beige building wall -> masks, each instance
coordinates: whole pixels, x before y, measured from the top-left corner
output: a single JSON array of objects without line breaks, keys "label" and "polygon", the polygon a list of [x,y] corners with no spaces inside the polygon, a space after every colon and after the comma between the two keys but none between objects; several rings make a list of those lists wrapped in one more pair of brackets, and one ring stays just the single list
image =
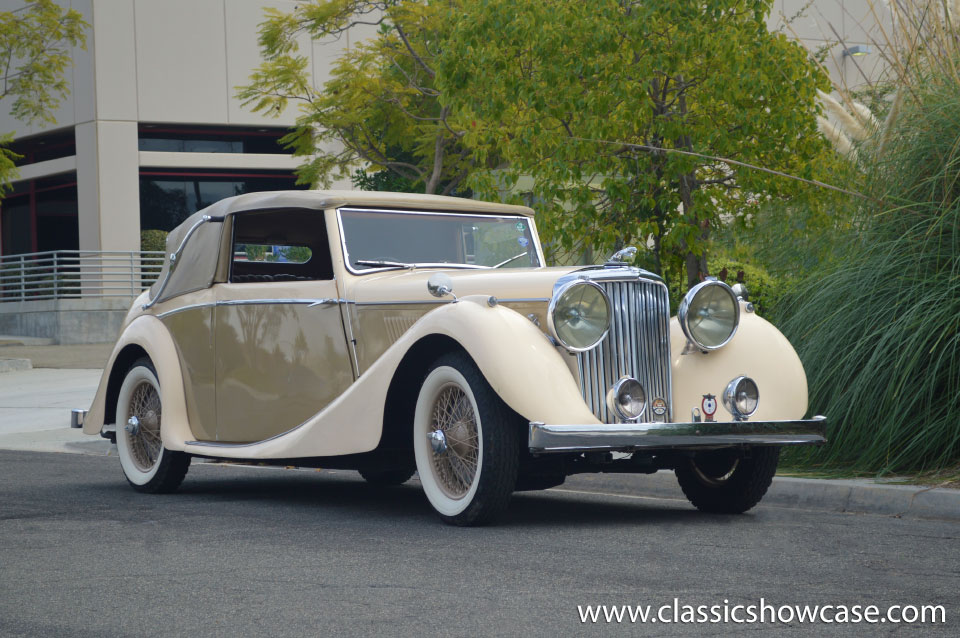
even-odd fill
[{"label": "beige building wall", "polygon": [[[781,30],[790,37],[796,38],[812,52],[826,51],[824,65],[835,85],[851,90],[876,82],[887,68],[884,62],[884,45],[892,28],[890,11],[886,0],[774,0],[769,22],[771,30]],[[854,56],[844,55],[844,51],[858,46],[869,47],[870,53]]]}]

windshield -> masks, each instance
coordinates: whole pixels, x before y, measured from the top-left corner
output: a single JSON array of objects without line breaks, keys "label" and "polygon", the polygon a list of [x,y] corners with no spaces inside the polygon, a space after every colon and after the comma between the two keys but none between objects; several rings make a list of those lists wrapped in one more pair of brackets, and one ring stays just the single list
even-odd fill
[{"label": "windshield", "polygon": [[417,265],[446,265],[464,268],[506,268],[537,267],[541,265],[529,219],[522,216],[503,216],[442,213],[418,213],[371,211],[340,209],[341,225],[347,258],[352,269],[358,271],[389,267],[399,268]]}]

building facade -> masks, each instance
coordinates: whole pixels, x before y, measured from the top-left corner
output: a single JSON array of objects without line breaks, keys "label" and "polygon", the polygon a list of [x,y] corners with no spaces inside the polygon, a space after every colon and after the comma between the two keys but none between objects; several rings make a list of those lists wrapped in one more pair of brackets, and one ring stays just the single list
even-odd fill
[{"label": "building facade", "polygon": [[[293,10],[295,2],[250,0],[60,0],[82,13],[89,25],[86,50],[73,50],[73,67],[67,71],[71,92],[56,113],[55,126],[27,126],[0,111],[0,131],[17,131],[13,149],[24,155],[14,190],[0,203],[0,255],[70,249],[99,251],[140,249],[140,230],[169,230],[192,212],[222,198],[245,192],[296,187],[293,171],[300,162],[276,143],[296,117],[293,108],[277,119],[254,114],[235,98],[236,86],[245,83],[259,60],[257,31],[265,7]],[[310,56],[314,82],[322,86],[331,62],[349,42],[319,44],[302,42]],[[0,1],[0,10],[17,9],[20,1]]]}]

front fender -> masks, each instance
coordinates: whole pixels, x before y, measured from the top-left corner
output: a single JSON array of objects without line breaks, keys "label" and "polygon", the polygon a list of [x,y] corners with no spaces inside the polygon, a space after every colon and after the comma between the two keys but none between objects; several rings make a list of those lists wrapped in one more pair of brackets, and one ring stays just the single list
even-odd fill
[{"label": "front fender", "polygon": [[[182,374],[175,344],[168,330],[158,318],[144,314],[130,322],[122,332],[115,345],[106,365],[93,401],[83,425],[83,432],[87,434],[99,434],[104,424],[109,383],[122,353],[131,346],[139,347],[149,356],[157,371],[163,408],[163,426],[160,434],[165,448],[176,451],[184,450],[185,441],[192,439],[187,413]],[[117,368],[116,373],[122,376],[127,371]],[[122,366],[127,363],[124,357],[118,364]]]},{"label": "front fender", "polygon": [[737,376],[743,375],[753,378],[757,384],[759,392],[758,410],[750,421],[794,420],[803,418],[808,408],[807,380],[802,364],[792,345],[777,328],[742,305],[740,325],[734,338],[723,348],[705,354],[697,351],[684,354],[687,342],[676,318],[671,320],[671,348],[673,363],[673,421],[690,421],[691,409],[700,407],[704,395],[711,394],[716,397],[718,405],[715,421],[731,421],[734,417],[723,407],[722,394],[728,383]]},{"label": "front fender", "polygon": [[412,338],[417,339],[428,334],[443,334],[459,342],[473,359],[493,389],[508,406],[527,420],[549,423],[600,423],[583,401],[578,383],[572,376],[563,356],[536,325],[520,314],[503,306],[489,307],[485,296],[464,297],[460,303],[446,305],[430,313],[414,326]]}]

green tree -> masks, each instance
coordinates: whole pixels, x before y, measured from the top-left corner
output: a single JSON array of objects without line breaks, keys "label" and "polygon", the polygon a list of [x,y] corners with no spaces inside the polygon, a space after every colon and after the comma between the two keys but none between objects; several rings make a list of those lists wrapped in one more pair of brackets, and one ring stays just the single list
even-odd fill
[{"label": "green tree", "polygon": [[[9,113],[23,123],[54,123],[53,112],[70,90],[64,73],[71,63],[70,49],[74,46],[85,46],[85,30],[88,26],[78,11],[61,7],[52,0],[27,0],[22,8],[10,11],[0,11],[0,67],[2,71],[0,90],[0,101],[10,100]],[[15,162],[20,157],[6,146],[15,138],[13,132],[0,135],[0,194],[10,188],[11,181],[17,174]]]},{"label": "green tree", "polygon": [[[463,142],[464,128],[451,107],[441,104],[436,86],[436,59],[443,49],[452,14],[447,10],[452,3],[408,0],[316,0],[299,4],[290,12],[267,8],[259,39],[263,60],[246,86],[238,87],[238,97],[253,110],[278,116],[293,102],[300,106],[294,130],[283,139],[296,156],[310,158],[298,171],[299,183],[328,186],[335,180],[352,177],[364,187],[399,184],[428,193],[453,194],[472,169],[475,160]],[[309,51],[301,51],[299,38],[329,42],[341,39],[357,27],[377,27],[374,36],[351,45],[334,64],[329,81],[320,89],[313,86],[310,75]],[[386,172],[393,176],[369,179],[355,175],[357,170],[379,173]]]},{"label": "green tree", "polygon": [[649,250],[649,267],[678,281],[685,269],[687,286],[707,275],[706,255],[713,228],[748,223],[761,204],[777,199],[795,203],[823,195],[806,184],[718,159],[724,158],[809,179],[829,175],[841,162],[816,131],[816,90],[829,88],[829,81],[799,44],[766,28],[770,0],[705,0],[701,2],[610,0],[582,3],[559,0],[489,0],[461,4],[437,65],[440,102],[471,124],[463,140],[481,165],[491,157],[503,157],[509,169],[474,173],[468,185],[487,197],[514,190],[523,175],[534,179],[526,196],[542,203],[539,220],[547,241],[564,250],[609,249],[632,243]]}]

